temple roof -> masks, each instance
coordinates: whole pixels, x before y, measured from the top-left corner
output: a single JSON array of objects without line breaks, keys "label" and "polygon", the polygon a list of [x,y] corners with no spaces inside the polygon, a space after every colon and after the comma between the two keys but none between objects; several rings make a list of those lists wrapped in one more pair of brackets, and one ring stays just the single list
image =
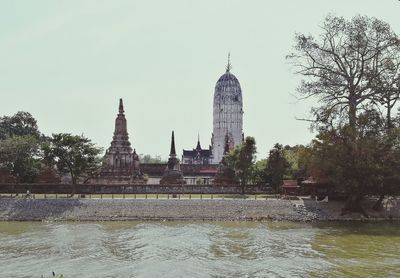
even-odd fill
[{"label": "temple roof", "polygon": [[198,139],[197,143],[196,150],[201,150],[202,149],[201,146],[200,141],[200,137],[198,134]]},{"label": "temple roof", "polygon": [[196,157],[199,152],[200,154],[201,157],[205,157],[209,158],[211,155],[211,151],[207,149],[208,150],[198,150],[195,149],[191,150],[183,150],[183,156],[186,157]]},{"label": "temple roof", "polygon": [[203,158],[210,158],[211,154],[212,154],[211,149],[202,149],[201,146],[200,140],[200,136],[198,136],[197,147],[192,150],[183,150],[183,156],[186,157],[190,157],[194,158],[199,155]]}]

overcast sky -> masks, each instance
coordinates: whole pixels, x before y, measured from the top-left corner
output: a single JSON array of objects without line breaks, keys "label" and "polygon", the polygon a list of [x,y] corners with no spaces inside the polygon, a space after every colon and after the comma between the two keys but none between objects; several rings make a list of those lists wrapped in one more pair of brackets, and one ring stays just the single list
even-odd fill
[{"label": "overcast sky", "polygon": [[258,147],[258,158],[264,158],[275,142],[292,145],[308,143],[314,135],[309,130],[309,124],[295,119],[307,117],[311,102],[298,102],[294,96],[298,80],[285,58],[294,44],[294,32],[318,34],[320,24],[329,12],[349,18],[357,14],[374,16],[389,23],[396,32],[400,33],[400,2],[396,0],[343,0],[229,1],[207,0],[196,1],[182,0],[154,1],[90,0],[0,1],[0,115],[11,115],[19,111],[28,111],[37,119],[40,130],[46,134],[62,132],[85,135],[104,148],[108,147],[112,138],[119,97],[124,99],[130,141],[138,153],[167,156],[169,152],[171,130],[175,130],[177,150],[195,148],[198,132],[203,147],[209,146],[212,130],[212,106],[215,83],[225,71],[228,51],[231,52],[232,72],[241,82],[244,104],[244,133],[255,137]]}]

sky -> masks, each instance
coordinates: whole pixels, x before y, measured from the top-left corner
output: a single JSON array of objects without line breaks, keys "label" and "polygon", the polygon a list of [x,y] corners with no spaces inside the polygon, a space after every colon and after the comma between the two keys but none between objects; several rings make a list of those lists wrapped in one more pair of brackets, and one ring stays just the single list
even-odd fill
[{"label": "sky", "polygon": [[24,0],[0,0],[0,115],[12,115],[19,111],[28,111],[37,119],[39,128],[46,135],[60,132],[84,135],[103,148],[108,148],[112,139],[119,98],[123,98],[131,143],[138,153],[168,157],[171,131],[175,130],[176,150],[195,148],[199,133],[203,149],[210,144],[212,129],[212,108],[215,83],[225,71],[228,52],[231,53],[232,72],[241,82],[244,106],[244,134],[256,138],[259,159],[267,157],[269,151],[277,141],[284,145],[307,144],[315,135],[309,129],[309,123],[296,119],[309,117],[310,106],[316,105],[314,100],[299,101],[296,96],[296,88],[300,80],[284,57],[293,50],[295,32],[318,35],[323,18],[329,13],[350,18],[358,14],[376,17],[389,23],[396,33],[400,33],[400,2],[396,0],[302,0],[271,1],[263,0],[203,0],[199,1],[179,0],[160,1],[108,0]]}]

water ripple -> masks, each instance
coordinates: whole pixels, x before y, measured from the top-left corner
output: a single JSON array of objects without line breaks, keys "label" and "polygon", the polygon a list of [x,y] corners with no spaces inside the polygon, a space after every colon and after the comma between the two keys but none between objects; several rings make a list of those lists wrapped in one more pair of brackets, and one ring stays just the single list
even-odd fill
[{"label": "water ripple", "polygon": [[28,223],[0,223],[0,272],[2,277],[26,277],[37,276],[50,277],[51,271],[62,273],[67,277],[261,277],[346,276],[350,277],[364,273],[368,276],[396,276],[399,265],[400,236],[399,227],[381,225],[361,226],[355,229],[345,224],[321,225],[283,223],[221,222],[210,223],[170,222],[115,222],[93,223]]}]

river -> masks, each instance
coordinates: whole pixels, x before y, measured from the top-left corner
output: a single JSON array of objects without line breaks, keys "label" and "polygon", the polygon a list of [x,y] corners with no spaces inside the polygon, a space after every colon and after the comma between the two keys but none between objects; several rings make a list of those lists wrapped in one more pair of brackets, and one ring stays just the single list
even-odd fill
[{"label": "river", "polygon": [[67,277],[337,277],[400,277],[400,224],[380,223],[299,223],[277,222],[262,223],[256,222],[101,222],[81,223],[63,222],[59,223],[31,222],[0,222],[0,277],[51,277],[52,270]]}]

